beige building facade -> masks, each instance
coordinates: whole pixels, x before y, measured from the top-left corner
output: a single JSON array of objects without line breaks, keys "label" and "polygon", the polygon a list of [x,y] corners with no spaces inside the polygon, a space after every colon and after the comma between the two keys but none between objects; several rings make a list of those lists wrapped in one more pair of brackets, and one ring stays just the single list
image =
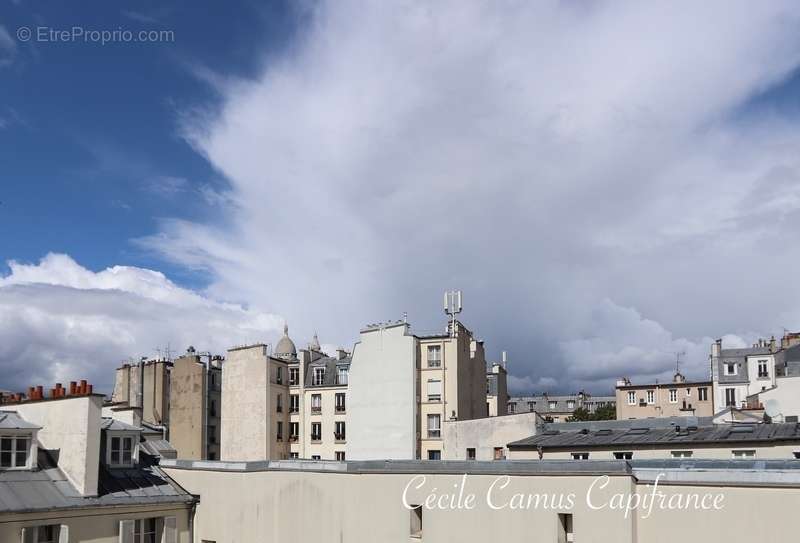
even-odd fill
[{"label": "beige building facade", "polygon": [[713,381],[687,381],[680,373],[676,373],[671,383],[632,384],[629,380],[624,379],[617,382],[616,391],[616,407],[618,420],[687,416],[705,417],[714,415]]},{"label": "beige building facade", "polygon": [[[800,478],[796,471],[766,462],[756,474],[751,463],[723,469],[698,462],[680,467],[670,464],[641,467],[629,462],[589,462],[579,465],[556,462],[474,462],[469,465],[410,461],[402,463],[368,462],[278,462],[225,466],[202,466],[180,461],[166,461],[164,470],[182,486],[201,496],[194,524],[196,542],[235,543],[254,541],[266,543],[370,543],[523,541],[537,543],[671,543],[675,541],[702,541],[708,543],[727,543],[734,541],[792,542],[795,535],[786,525],[800,498]],[[665,498],[651,509],[611,505],[641,502],[655,491]],[[704,509],[691,507],[702,500],[709,506]],[[678,499],[689,505],[677,509]]]},{"label": "beige building facade", "polygon": [[282,459],[289,458],[288,421],[288,411],[285,407],[288,397],[286,380],[288,365],[286,361],[269,355],[266,343],[230,349],[222,368],[221,399],[221,459],[232,461]]},{"label": "beige building facade", "polygon": [[172,362],[163,360],[143,360],[135,364],[124,364],[116,370],[115,383],[111,401],[116,404],[125,404],[131,407],[140,407],[142,411],[142,420],[150,424],[168,427],[169,423],[169,399],[170,385],[169,381]]},{"label": "beige building facade", "polygon": [[221,402],[222,358],[217,356],[205,362],[200,355],[189,352],[175,360],[171,371],[169,400],[170,410],[169,441],[176,450],[179,458],[197,460],[216,460],[220,458],[221,426],[220,416]]},{"label": "beige building facade", "polygon": [[[509,398],[507,386],[507,372],[504,359],[503,363],[493,363],[487,374],[487,389],[486,393],[487,397],[487,406],[488,416],[493,417],[506,415],[508,412],[508,406]],[[502,356],[505,358],[505,351]]]}]

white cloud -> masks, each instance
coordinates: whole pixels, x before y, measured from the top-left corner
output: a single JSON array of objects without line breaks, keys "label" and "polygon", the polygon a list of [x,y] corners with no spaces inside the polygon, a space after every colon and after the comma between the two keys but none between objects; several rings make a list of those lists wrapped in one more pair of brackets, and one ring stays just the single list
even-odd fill
[{"label": "white cloud", "polygon": [[455,286],[466,290],[465,320],[486,340],[490,354],[509,349],[515,376],[534,386],[545,377],[568,390],[584,383],[607,388],[620,374],[644,378],[671,372],[672,351],[686,350],[686,368],[703,377],[709,339],[729,332],[743,337],[800,325],[795,274],[800,258],[789,247],[800,221],[800,133],[795,119],[742,115],[750,98],[779,83],[800,64],[800,35],[792,24],[800,14],[797,2],[607,3],[452,2],[321,2],[308,29],[282,58],[272,60],[256,80],[218,86],[224,103],[184,115],[186,137],[228,181],[225,223],[166,220],[160,233],[141,242],[179,263],[208,270],[213,278],[208,292],[225,299],[247,300],[262,309],[284,314],[307,334],[320,327],[329,341],[351,342],[361,324],[408,314],[414,324],[433,328],[442,290]]},{"label": "white cloud", "polygon": [[203,350],[222,353],[232,345],[274,339],[282,327],[283,320],[273,315],[214,300],[176,285],[159,272],[134,267],[116,266],[97,272],[82,267],[66,254],[49,254],[36,265],[9,261],[10,273],[0,279],[0,367],[4,368],[0,387],[21,390],[36,384],[51,386],[55,383],[87,378],[102,390],[109,392],[115,369],[121,361],[146,355],[155,356],[155,349],[169,346],[178,352],[191,344]]}]

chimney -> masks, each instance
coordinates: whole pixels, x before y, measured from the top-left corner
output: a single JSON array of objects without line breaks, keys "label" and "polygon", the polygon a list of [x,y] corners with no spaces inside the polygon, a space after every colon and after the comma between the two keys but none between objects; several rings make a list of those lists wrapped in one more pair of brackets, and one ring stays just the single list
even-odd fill
[{"label": "chimney", "polygon": [[75,395],[77,392],[77,384],[75,381],[71,381],[70,384],[69,391],[69,395]]},{"label": "chimney", "polygon": [[718,339],[712,344],[711,349],[711,354],[712,358],[718,358],[721,356],[722,344],[722,338]]}]

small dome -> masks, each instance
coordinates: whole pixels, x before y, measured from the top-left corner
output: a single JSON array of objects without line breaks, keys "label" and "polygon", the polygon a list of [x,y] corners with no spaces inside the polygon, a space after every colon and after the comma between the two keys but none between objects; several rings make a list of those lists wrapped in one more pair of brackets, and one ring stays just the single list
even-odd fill
[{"label": "small dome", "polygon": [[310,349],[319,352],[321,352],[321,346],[317,335],[315,331],[312,341],[309,345]]},{"label": "small dome", "polygon": [[294,342],[288,337],[288,325],[284,324],[284,334],[277,344],[274,351],[274,356],[280,358],[289,360],[292,359],[296,359],[297,355],[297,351]]}]

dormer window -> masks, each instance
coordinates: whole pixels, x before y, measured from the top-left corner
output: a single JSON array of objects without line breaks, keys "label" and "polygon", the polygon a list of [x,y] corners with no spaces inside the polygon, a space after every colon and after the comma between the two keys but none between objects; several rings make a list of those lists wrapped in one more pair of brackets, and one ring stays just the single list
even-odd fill
[{"label": "dormer window", "polygon": [[18,435],[0,435],[0,469],[31,469],[31,452],[32,438],[31,434],[22,434]]},{"label": "dormer window", "polygon": [[133,467],[135,463],[137,455],[136,438],[132,435],[111,435],[107,436],[107,463],[110,468],[122,468]]},{"label": "dormer window", "polygon": [[319,386],[324,384],[325,368],[323,367],[314,368],[313,379],[313,385]]}]

